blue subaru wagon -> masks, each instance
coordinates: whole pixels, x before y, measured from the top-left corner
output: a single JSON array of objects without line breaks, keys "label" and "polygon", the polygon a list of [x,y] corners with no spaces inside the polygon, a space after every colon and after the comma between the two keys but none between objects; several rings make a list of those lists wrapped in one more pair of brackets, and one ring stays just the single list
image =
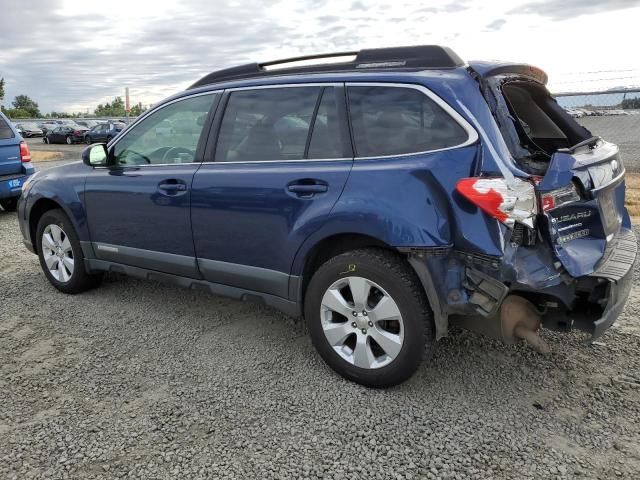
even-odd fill
[{"label": "blue subaru wagon", "polygon": [[118,272],[260,303],[306,319],[313,343],[326,363],[346,378],[375,388],[393,385],[408,379],[453,323],[512,343],[523,339],[542,353],[550,348],[538,335],[540,327],[568,331],[576,327],[598,337],[617,319],[628,296],[637,246],[625,205],[625,171],[617,146],[591,134],[558,106],[545,87],[547,75],[538,68],[521,64],[462,61],[452,50],[437,46],[416,46],[322,55],[240,66],[212,73],[147,112],[109,143],[88,146],[79,162],[37,173],[24,186],[18,214],[25,245],[38,256],[46,277],[60,292],[77,293],[98,285],[103,272]]}]

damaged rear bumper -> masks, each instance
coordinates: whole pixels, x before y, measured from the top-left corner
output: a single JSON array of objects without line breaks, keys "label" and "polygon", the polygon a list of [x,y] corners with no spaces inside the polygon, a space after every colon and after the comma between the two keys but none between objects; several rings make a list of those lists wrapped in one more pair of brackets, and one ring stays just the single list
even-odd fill
[{"label": "damaged rear bumper", "polygon": [[630,292],[632,284],[632,270],[630,269],[626,275],[620,280],[610,285],[610,292],[607,306],[601,318],[595,321],[587,328],[582,328],[592,333],[593,340],[599,338],[617,319],[623,310]]},{"label": "damaged rear bumper", "polygon": [[606,279],[610,282],[607,304],[601,318],[593,322],[589,327],[594,339],[599,337],[612,325],[622,312],[631,290],[633,277],[633,267],[637,254],[637,241],[633,231],[623,228],[618,235],[616,243],[606,254],[606,258],[591,276]]},{"label": "damaged rear bumper", "polygon": [[[591,334],[594,339],[600,337],[615,321],[623,310],[631,289],[634,265],[637,253],[637,241],[632,230],[622,228],[611,243],[597,269],[588,276],[574,278],[556,268],[551,253],[544,253],[542,245],[516,252],[507,259],[491,259],[459,253],[452,249],[445,253],[409,252],[409,260],[424,286],[434,314],[437,338],[446,336],[449,323],[507,341],[501,314],[502,306],[506,299],[514,295],[524,297],[534,306],[545,328],[563,331],[578,329]],[[532,274],[523,275],[519,269],[525,268]],[[529,284],[522,281],[532,279]]]}]

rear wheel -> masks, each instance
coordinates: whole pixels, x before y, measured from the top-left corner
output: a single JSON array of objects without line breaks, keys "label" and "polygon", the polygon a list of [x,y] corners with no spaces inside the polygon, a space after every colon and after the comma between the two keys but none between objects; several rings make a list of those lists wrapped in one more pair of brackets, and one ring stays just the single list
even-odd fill
[{"label": "rear wheel", "polygon": [[67,136],[66,139],[66,143],[69,145],[73,144],[73,140],[71,136]]},{"label": "rear wheel", "polygon": [[47,278],[53,286],[64,293],[73,294],[82,292],[99,285],[103,274],[90,274],[85,270],[84,257],[78,237],[69,219],[62,210],[57,209],[48,211],[43,215],[38,224],[36,237],[37,241],[38,254],[41,266]]},{"label": "rear wheel", "polygon": [[7,198],[9,199],[4,199],[0,200],[0,205],[5,211],[9,212],[13,212],[16,211],[18,198]]},{"label": "rear wheel", "polygon": [[361,249],[341,254],[322,265],[314,275],[308,287],[305,300],[305,315],[314,345],[327,364],[344,377],[369,387],[388,387],[403,382],[415,372],[426,352],[430,353],[434,344],[434,326],[431,312],[423,288],[410,266],[399,255],[380,249]]}]

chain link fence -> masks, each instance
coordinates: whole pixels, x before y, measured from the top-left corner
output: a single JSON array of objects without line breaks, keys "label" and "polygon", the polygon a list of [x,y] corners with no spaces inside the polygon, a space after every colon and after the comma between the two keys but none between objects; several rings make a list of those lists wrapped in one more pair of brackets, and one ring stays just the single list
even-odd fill
[{"label": "chain link fence", "polygon": [[608,141],[618,144],[627,171],[640,172],[640,89],[621,88],[597,92],[580,92],[558,93],[554,95],[560,105],[580,123],[594,134],[599,136]]}]

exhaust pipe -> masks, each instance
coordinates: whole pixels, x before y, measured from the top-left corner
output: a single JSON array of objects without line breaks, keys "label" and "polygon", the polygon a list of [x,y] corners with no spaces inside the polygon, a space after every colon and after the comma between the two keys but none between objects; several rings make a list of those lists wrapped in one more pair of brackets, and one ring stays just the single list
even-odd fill
[{"label": "exhaust pipe", "polygon": [[524,339],[533,349],[542,354],[549,354],[551,351],[549,346],[538,334],[541,324],[541,318],[539,313],[533,304],[524,298],[516,295],[510,295],[505,298],[502,304],[500,313],[502,337],[505,342],[514,342],[518,339]]}]

